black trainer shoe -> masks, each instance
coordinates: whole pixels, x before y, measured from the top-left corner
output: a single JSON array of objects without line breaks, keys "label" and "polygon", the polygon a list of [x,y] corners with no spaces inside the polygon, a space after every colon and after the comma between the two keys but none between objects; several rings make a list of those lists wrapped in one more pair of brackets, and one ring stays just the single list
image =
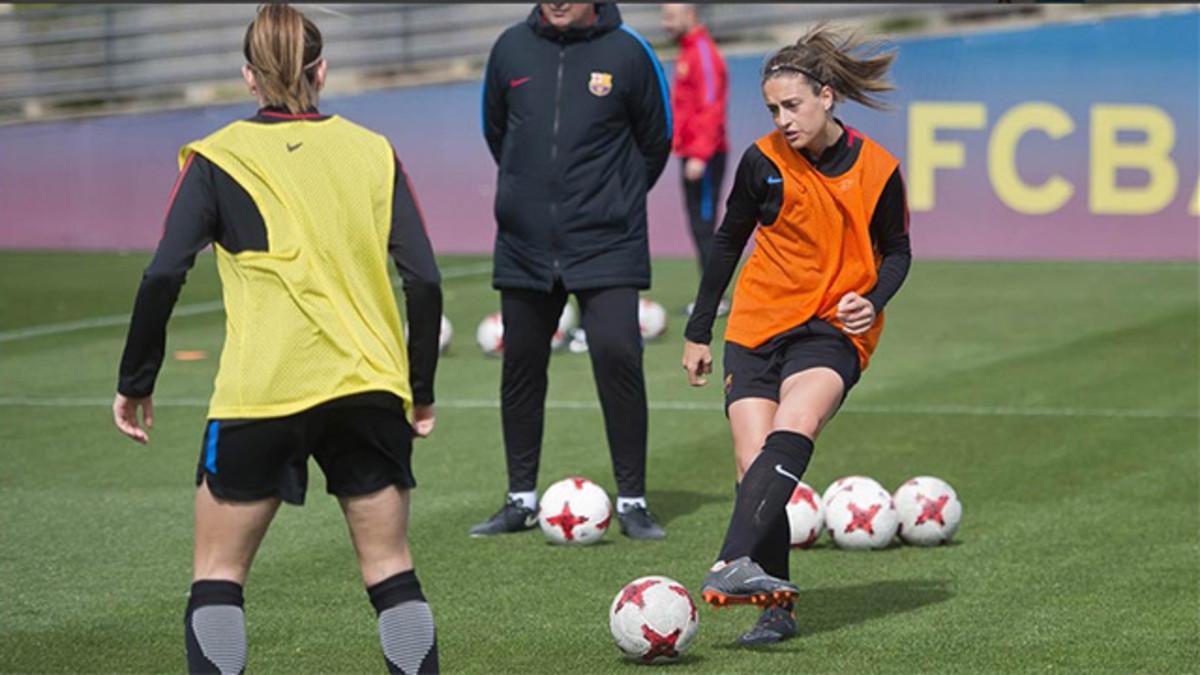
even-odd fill
[{"label": "black trainer shoe", "polygon": [[518,502],[509,497],[504,506],[487,520],[472,527],[469,532],[470,537],[480,537],[524,531],[531,529],[537,525],[537,514],[535,510],[524,507]]},{"label": "black trainer shoe", "polygon": [[701,593],[704,600],[710,604],[719,607],[736,604],[753,604],[763,607],[782,605],[793,601],[798,593],[798,588],[792,583],[767,574],[761,567],[747,556],[742,556],[726,564],[718,570],[709,572],[701,586]]},{"label": "black trainer shoe", "polygon": [[754,645],[771,644],[797,636],[797,628],[794,610],[791,605],[784,605],[764,608],[755,626],[738,638],[738,643],[742,645]]},{"label": "black trainer shoe", "polygon": [[666,538],[666,533],[655,521],[645,506],[633,506],[618,514],[621,532],[632,539],[643,540],[654,540]]}]

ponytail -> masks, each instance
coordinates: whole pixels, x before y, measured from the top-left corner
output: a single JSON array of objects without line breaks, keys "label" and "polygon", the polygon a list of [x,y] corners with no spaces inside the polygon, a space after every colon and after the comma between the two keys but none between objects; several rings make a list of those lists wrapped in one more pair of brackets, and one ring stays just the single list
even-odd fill
[{"label": "ponytail", "polygon": [[285,4],[267,4],[260,6],[256,18],[246,30],[243,49],[245,58],[254,73],[257,86],[269,105],[284,107],[291,113],[297,114],[316,106],[317,90],[315,84],[316,67],[320,61],[322,46],[322,37],[318,28],[300,12]]},{"label": "ponytail", "polygon": [[888,105],[874,94],[896,89],[885,77],[896,56],[895,51],[881,52],[884,45],[876,41],[868,41],[853,33],[847,34],[820,23],[810,30],[795,43],[779,50],[769,59],[763,69],[762,84],[775,77],[786,75],[803,75],[809,80],[814,95],[818,95],[825,84],[831,87],[835,101],[850,99],[868,107],[883,110]]}]

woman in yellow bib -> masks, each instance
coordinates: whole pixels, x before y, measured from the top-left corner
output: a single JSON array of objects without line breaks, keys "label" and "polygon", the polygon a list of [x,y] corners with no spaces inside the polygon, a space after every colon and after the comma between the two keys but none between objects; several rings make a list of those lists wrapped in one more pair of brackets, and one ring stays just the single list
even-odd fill
[{"label": "woman in yellow bib", "polygon": [[[180,151],[181,172],[171,195],[161,241],[139,287],[121,365],[113,415],[118,429],[143,444],[153,423],[152,390],[163,359],[167,321],[196,254],[211,243],[215,250],[226,312],[226,337],[212,396],[196,474],[194,579],[185,614],[186,655],[189,672],[241,672],[247,663],[242,589],[254,555],[281,501],[302,505],[307,487],[307,457],[314,456],[344,512],[378,624],[386,664],[391,672],[437,672],[438,662],[434,621],[413,569],[407,538],[413,436],[427,436],[434,428],[433,389],[442,301],[438,268],[408,181],[390,143],[382,136],[315,107],[327,73],[320,32],[312,22],[288,5],[264,5],[245,33],[243,79],[261,106],[255,117],[234,122]],[[403,279],[410,333],[406,344],[386,263],[390,253]]]}]

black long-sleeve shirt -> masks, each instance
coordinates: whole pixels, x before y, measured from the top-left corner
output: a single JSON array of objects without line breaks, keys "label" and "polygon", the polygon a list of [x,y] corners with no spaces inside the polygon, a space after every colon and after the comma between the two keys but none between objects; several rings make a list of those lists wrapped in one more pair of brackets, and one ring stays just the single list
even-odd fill
[{"label": "black long-sleeve shirt", "polygon": [[[685,337],[690,341],[705,344],[710,342],[718,305],[733,276],[746,244],[758,224],[769,226],[774,223],[782,206],[783,188],[780,170],[756,145],[751,145],[743,155],[738,167],[723,221],[714,236],[710,253],[695,300],[694,309],[685,330]],[[888,180],[878,200],[869,228],[873,245],[882,257],[875,287],[864,296],[880,312],[901,286],[911,265],[911,248],[908,230],[908,212],[902,175],[898,166]],[[817,158],[806,156],[820,173],[828,177],[836,177],[848,171],[857,160],[859,145],[850,144],[850,134],[844,133]]]},{"label": "black long-sleeve shirt", "polygon": [[[170,199],[161,240],[139,286],[119,371],[118,392],[131,398],[151,395],[164,358],[167,322],[197,253],[214,242],[231,253],[268,250],[267,231],[261,214],[246,190],[218,166],[198,154],[192,154],[182,169]],[[409,329],[407,340],[411,384],[415,404],[433,403],[442,305],[441,279],[420,212],[403,168],[397,158],[388,250],[402,278]],[[266,124],[303,119],[319,120],[328,118],[313,111],[297,117],[278,109],[264,108],[249,121]]]}]

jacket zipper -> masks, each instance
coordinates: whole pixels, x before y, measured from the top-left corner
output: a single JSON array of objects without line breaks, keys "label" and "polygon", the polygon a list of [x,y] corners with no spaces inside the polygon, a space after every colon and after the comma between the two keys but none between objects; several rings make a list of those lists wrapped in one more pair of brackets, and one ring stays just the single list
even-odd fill
[{"label": "jacket zipper", "polygon": [[561,93],[565,61],[565,45],[560,47],[559,60],[557,72],[555,99],[555,107],[552,131],[551,162],[555,161],[557,157],[558,147],[558,134],[560,123]]},{"label": "jacket zipper", "polygon": [[[552,130],[552,141],[550,159],[552,166],[556,160],[558,152],[558,135],[560,123],[562,82],[564,73],[566,45],[560,46],[556,83],[554,116]],[[560,275],[560,264],[557,253],[558,206],[556,202],[551,202],[551,218],[552,222],[551,245],[554,273],[556,280]]]}]

